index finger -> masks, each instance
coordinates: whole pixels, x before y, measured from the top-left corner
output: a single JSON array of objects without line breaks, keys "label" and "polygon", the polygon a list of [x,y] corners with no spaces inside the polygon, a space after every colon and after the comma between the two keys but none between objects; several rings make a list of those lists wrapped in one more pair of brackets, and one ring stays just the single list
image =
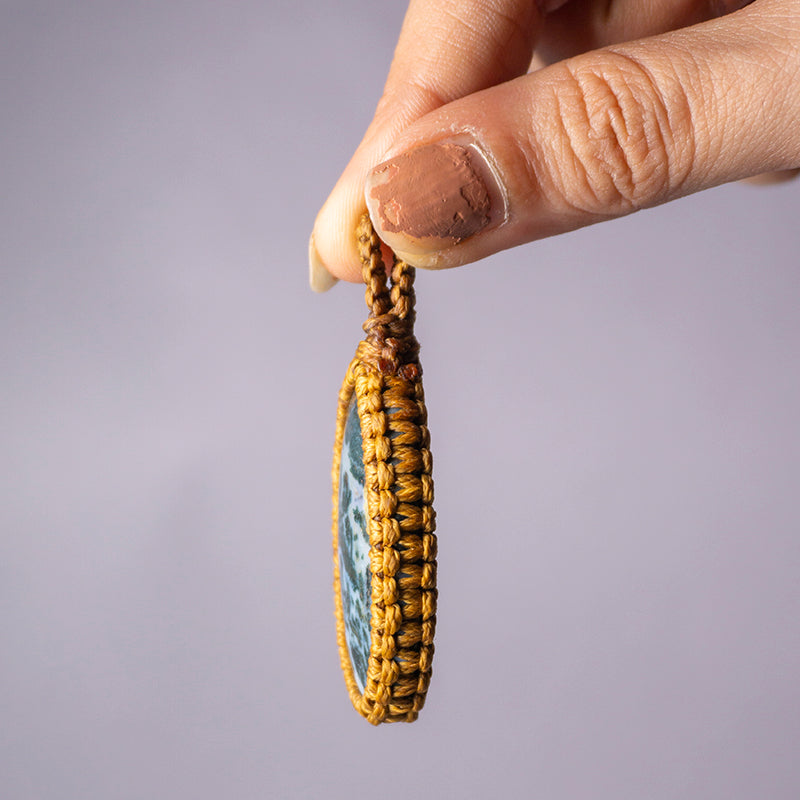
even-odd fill
[{"label": "index finger", "polygon": [[339,279],[360,280],[360,264],[354,236],[357,221],[366,210],[363,192],[366,175],[379,163],[396,137],[412,123],[428,113],[452,101],[524,74],[527,70],[542,17],[538,4],[530,0],[412,0],[405,18],[382,98],[365,136],[317,217],[309,246],[312,289],[323,292]]}]

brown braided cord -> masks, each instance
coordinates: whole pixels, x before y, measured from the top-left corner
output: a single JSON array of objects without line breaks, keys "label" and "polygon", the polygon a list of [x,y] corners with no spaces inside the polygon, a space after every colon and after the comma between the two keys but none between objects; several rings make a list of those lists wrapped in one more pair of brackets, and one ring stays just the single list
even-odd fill
[{"label": "brown braided cord", "polygon": [[[413,333],[415,318],[415,294],[414,287],[415,269],[394,255],[391,273],[391,290],[387,286],[386,273],[382,257],[381,242],[375,233],[369,217],[366,213],[361,220],[357,231],[363,278],[366,285],[365,300],[371,314],[363,326],[366,336],[365,345],[358,354],[361,358],[373,364],[383,373],[395,372],[410,365],[418,367],[419,345]],[[417,377],[413,369],[408,369],[408,379]]]},{"label": "brown braided cord", "polygon": [[[354,707],[372,723],[415,720],[424,702],[431,674],[436,604],[436,546],[430,443],[418,355],[419,347],[413,333],[414,311],[414,269],[395,257],[388,289],[379,241],[366,215],[357,231],[370,316],[363,326],[367,337],[359,345],[341,388],[333,466],[333,513],[334,575],[338,639],[343,672]],[[347,646],[341,594],[338,553],[338,498],[339,470],[344,427],[351,398],[355,393],[361,425],[365,478],[365,499],[370,537],[371,603],[371,646],[364,694],[357,687]]]}]

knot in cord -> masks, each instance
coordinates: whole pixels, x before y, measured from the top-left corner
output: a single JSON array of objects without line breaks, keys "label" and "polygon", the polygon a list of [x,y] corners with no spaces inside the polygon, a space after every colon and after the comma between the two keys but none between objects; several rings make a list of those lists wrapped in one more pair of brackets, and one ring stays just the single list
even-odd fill
[{"label": "knot in cord", "polygon": [[363,325],[366,336],[362,350],[362,358],[367,358],[383,373],[396,373],[412,380],[420,375],[418,359],[419,345],[414,335],[415,305],[414,279],[416,270],[392,253],[393,260],[389,288],[383,260],[381,242],[374,230],[369,217],[366,213],[362,218],[357,229],[359,253],[361,258],[363,279],[366,286],[365,299],[371,314]]}]

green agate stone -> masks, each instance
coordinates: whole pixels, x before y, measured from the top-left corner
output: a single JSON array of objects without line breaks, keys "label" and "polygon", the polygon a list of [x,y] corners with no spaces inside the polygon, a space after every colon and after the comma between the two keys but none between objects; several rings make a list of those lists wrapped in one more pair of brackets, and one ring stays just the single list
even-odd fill
[{"label": "green agate stone", "polygon": [[371,642],[370,624],[371,608],[371,577],[369,555],[369,537],[364,490],[365,474],[364,469],[362,436],[355,395],[352,396],[348,410],[343,437],[340,462],[338,510],[338,550],[340,573],[340,588],[347,644],[355,679],[360,691],[364,692]]}]

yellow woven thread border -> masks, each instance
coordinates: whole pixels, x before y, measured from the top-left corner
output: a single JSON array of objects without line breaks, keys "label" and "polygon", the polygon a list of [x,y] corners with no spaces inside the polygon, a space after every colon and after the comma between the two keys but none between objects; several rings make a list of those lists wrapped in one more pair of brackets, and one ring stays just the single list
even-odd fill
[{"label": "yellow woven thread border", "polygon": [[[368,337],[360,343],[340,390],[332,471],[333,497],[334,590],[340,659],[350,697],[355,709],[372,723],[414,721],[423,705],[431,676],[436,605],[436,544],[430,440],[416,342],[413,338],[413,271],[405,263],[394,261],[392,294],[369,283],[380,258],[380,244],[365,220],[359,230],[367,280],[367,300],[374,312],[364,326]],[[365,503],[367,512],[372,580],[371,609],[371,645],[364,693],[358,690],[346,641],[338,551],[338,498],[341,451],[348,408],[354,392],[361,426],[365,474]],[[408,321],[402,337],[385,335],[398,333]],[[382,325],[383,333],[374,333]]]}]

